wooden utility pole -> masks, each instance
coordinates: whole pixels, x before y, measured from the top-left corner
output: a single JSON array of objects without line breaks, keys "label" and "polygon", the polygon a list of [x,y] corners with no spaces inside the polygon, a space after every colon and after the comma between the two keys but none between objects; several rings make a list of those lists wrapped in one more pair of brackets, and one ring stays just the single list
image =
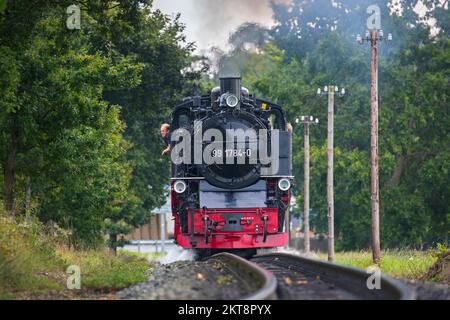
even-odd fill
[{"label": "wooden utility pole", "polygon": [[288,214],[286,216],[286,228],[288,235],[288,242],[286,248],[289,248],[291,243],[291,230],[290,226],[291,222],[291,218],[292,208],[293,210],[291,203],[289,206]]},{"label": "wooden utility pole", "polygon": [[378,264],[381,258],[380,237],[379,198],[379,191],[378,140],[378,41],[386,40],[391,41],[392,39],[392,35],[388,33],[387,40],[382,30],[378,30],[375,28],[370,31],[367,31],[364,39],[358,33],[357,38],[357,42],[361,44],[365,41],[370,42],[371,46],[371,242],[373,262]]},{"label": "wooden utility pole", "polygon": [[309,235],[310,231],[309,224],[309,158],[310,154],[309,147],[309,122],[304,123],[304,242],[305,252],[307,255],[310,251],[310,240]]},{"label": "wooden utility pole", "polygon": [[378,43],[377,30],[372,30],[371,33],[371,213],[371,236],[373,260],[377,264],[381,259],[380,245],[379,214],[379,181],[378,158],[378,48],[377,41]]},{"label": "wooden utility pole", "polygon": [[334,86],[328,86],[328,113],[327,136],[327,209],[328,231],[328,261],[333,262],[334,260],[334,183],[333,185],[334,177],[334,172],[333,168],[334,162],[333,152],[334,144]]},{"label": "wooden utility pole", "polygon": [[[311,116],[302,116],[301,121],[304,125],[304,222],[303,220],[304,228],[304,246],[305,254],[310,254],[310,231],[309,222],[310,200],[309,190],[310,182],[310,175],[309,171],[310,155],[309,132],[309,128],[310,124],[318,124],[319,120]],[[298,118],[297,117],[296,124],[300,122]]]},{"label": "wooden utility pole", "polygon": [[[334,97],[336,93],[343,97],[346,89],[342,88],[340,94],[338,87],[333,85],[324,86],[324,92],[323,94],[328,96],[328,102],[327,147],[327,203],[328,237],[328,261],[334,262]],[[322,93],[320,87],[317,92],[320,96]]]}]

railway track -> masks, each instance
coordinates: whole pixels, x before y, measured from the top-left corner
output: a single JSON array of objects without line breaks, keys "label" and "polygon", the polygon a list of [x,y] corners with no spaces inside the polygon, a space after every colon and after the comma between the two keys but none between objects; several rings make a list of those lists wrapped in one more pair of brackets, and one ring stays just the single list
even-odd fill
[{"label": "railway track", "polygon": [[253,288],[258,288],[243,298],[247,300],[261,300],[270,299],[297,300],[336,299],[340,300],[363,299],[398,300],[408,300],[416,298],[414,292],[401,282],[385,275],[381,275],[380,282],[382,288],[369,290],[367,286],[367,280],[370,275],[363,270],[289,254],[281,253],[273,253],[254,256],[250,261],[229,253],[220,253],[209,258],[219,260],[228,267],[230,272],[236,277],[252,284]]},{"label": "railway track", "polygon": [[272,300],[277,298],[276,292],[277,288],[277,281],[274,275],[270,272],[256,264],[241,257],[230,253],[220,253],[211,257],[210,259],[217,260],[227,267],[229,272],[247,286],[250,293],[242,298],[244,300]]}]

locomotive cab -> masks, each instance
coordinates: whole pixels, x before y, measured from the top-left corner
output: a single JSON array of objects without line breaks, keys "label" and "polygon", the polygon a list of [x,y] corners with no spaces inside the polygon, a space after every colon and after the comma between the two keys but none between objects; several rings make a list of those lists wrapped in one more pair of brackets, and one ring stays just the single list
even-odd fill
[{"label": "locomotive cab", "polygon": [[171,136],[172,164],[171,191],[172,211],[175,222],[175,241],[184,248],[208,249],[252,249],[284,246],[288,239],[286,231],[285,218],[290,198],[292,175],[291,135],[288,131],[284,112],[280,106],[265,100],[258,99],[245,88],[241,86],[241,79],[237,77],[220,78],[220,86],[213,89],[208,95],[185,98],[183,102],[175,107],[172,116]]}]

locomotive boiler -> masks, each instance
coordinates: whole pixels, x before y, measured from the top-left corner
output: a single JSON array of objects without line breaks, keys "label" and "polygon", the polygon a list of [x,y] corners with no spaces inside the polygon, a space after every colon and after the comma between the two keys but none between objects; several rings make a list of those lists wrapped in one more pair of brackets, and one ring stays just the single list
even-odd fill
[{"label": "locomotive boiler", "polygon": [[171,187],[171,203],[174,222],[174,235],[176,243],[183,247],[196,249],[202,256],[217,251],[232,251],[243,250],[247,253],[255,253],[256,249],[284,246],[288,238],[286,231],[285,218],[290,199],[292,179],[291,134],[287,129],[286,117],[282,107],[272,102],[257,98],[241,85],[241,79],[237,77],[220,78],[220,86],[213,88],[208,95],[188,97],[173,109],[171,128],[171,156],[172,164]]}]

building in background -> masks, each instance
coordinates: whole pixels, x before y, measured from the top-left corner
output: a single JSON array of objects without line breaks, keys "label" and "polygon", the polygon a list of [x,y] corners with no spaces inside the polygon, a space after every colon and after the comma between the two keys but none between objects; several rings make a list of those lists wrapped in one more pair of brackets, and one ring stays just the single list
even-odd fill
[{"label": "building in background", "polygon": [[[150,218],[149,222],[135,229],[129,234],[125,238],[130,241],[137,240],[161,240],[162,233],[165,232],[165,239],[173,239],[173,232],[174,224],[172,219],[170,203],[170,196],[168,196],[165,204],[161,207],[152,211],[152,215]],[[164,228],[161,227],[161,220],[164,216],[165,224]]]}]

